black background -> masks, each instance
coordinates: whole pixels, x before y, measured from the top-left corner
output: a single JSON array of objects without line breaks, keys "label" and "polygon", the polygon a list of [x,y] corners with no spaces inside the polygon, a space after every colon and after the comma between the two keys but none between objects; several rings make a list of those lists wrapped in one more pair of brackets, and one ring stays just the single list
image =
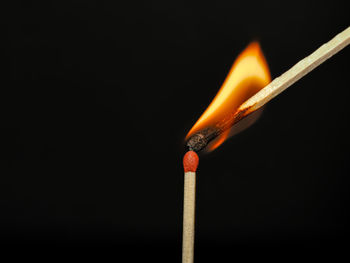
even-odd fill
[{"label": "black background", "polygon": [[[39,252],[47,248],[57,248],[60,253],[67,248],[111,249],[117,262],[155,261],[166,262],[181,262],[183,176],[182,157],[185,152],[184,137],[215,95],[235,58],[252,39],[260,40],[273,77],[277,77],[301,59],[350,25],[348,1],[213,1],[209,2],[171,1],[134,2],[122,5],[116,1],[54,1],[12,3],[6,23],[8,31],[4,36],[6,64],[0,98],[1,135],[0,146],[1,160],[0,227],[2,243],[15,248],[29,247]],[[349,119],[349,68],[350,50],[349,46],[315,70],[268,104],[261,119],[249,129],[231,139],[213,153],[200,156],[197,187],[196,245],[195,262],[232,262],[239,256],[254,257],[280,255],[282,261],[297,253],[311,251],[313,256],[322,256],[328,251],[333,256],[346,251],[349,244]]]}]

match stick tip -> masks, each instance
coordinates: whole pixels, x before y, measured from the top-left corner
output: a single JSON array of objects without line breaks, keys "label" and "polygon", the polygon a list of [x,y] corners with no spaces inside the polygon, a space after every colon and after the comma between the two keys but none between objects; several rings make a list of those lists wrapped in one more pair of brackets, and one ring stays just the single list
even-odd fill
[{"label": "match stick tip", "polygon": [[184,171],[187,172],[196,172],[198,166],[199,160],[199,158],[196,152],[192,151],[188,151],[184,156],[183,161]]}]

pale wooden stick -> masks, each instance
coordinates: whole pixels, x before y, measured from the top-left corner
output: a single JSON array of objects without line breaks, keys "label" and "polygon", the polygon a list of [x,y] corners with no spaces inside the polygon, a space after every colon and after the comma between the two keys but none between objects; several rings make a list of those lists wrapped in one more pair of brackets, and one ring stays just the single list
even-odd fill
[{"label": "pale wooden stick", "polygon": [[195,217],[195,199],[196,177],[196,172],[186,172],[184,178],[184,200],[183,223],[183,242],[182,263],[192,263],[194,255],[194,239]]},{"label": "pale wooden stick", "polygon": [[290,69],[279,77],[274,79],[273,81],[249,99],[241,105],[237,111],[237,114],[240,119],[261,107],[273,98],[282,92],[297,81],[322,63],[329,58],[341,50],[349,44],[350,44],[350,27],[349,27],[340,33],[327,43],[323,45],[309,56],[300,61]]},{"label": "pale wooden stick", "polygon": [[195,222],[195,200],[196,178],[196,171],[199,162],[199,158],[197,154],[193,151],[188,151],[184,156],[183,160],[184,172],[184,200],[183,223],[183,239],[182,262],[185,263],[193,263],[194,253],[194,244]]}]

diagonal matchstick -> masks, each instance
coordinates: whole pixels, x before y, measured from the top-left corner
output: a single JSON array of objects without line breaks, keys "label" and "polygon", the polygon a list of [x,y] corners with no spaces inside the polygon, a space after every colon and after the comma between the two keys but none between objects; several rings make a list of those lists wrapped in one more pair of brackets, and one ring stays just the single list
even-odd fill
[{"label": "diagonal matchstick", "polygon": [[253,96],[240,106],[237,112],[245,111],[245,115],[255,111],[300,79],[325,61],[332,56],[337,53],[349,44],[350,44],[350,26],[347,29],[337,35],[331,40],[319,48],[310,55],[300,61],[291,68],[286,72],[279,77],[276,78],[269,84]]},{"label": "diagonal matchstick", "polygon": [[241,105],[235,113],[220,121],[213,127],[209,127],[200,131],[189,138],[187,142],[188,147],[193,150],[199,151],[205,147],[213,139],[239,121],[260,108],[268,102],[311,71],[332,56],[337,53],[345,47],[350,44],[350,27],[347,28],[328,42],[323,45],[310,55],[300,61],[279,77],[276,78],[269,84]]}]

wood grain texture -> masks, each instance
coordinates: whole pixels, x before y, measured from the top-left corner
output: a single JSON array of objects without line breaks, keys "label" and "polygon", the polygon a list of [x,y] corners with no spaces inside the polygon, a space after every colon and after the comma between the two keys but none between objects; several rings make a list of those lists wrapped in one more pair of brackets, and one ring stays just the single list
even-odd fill
[{"label": "wood grain texture", "polygon": [[194,245],[195,223],[195,199],[196,177],[196,172],[186,172],[184,176],[184,196],[183,231],[183,244],[182,259],[182,263],[193,263],[194,251]]},{"label": "wood grain texture", "polygon": [[240,106],[237,112],[244,112],[245,116],[261,107],[273,98],[278,95],[286,89],[311,71],[332,56],[341,50],[345,47],[350,44],[350,27],[349,27],[337,35],[331,40],[323,45],[315,51],[310,55],[300,61],[291,68],[286,72],[279,77],[274,79],[271,83],[257,93]]}]

